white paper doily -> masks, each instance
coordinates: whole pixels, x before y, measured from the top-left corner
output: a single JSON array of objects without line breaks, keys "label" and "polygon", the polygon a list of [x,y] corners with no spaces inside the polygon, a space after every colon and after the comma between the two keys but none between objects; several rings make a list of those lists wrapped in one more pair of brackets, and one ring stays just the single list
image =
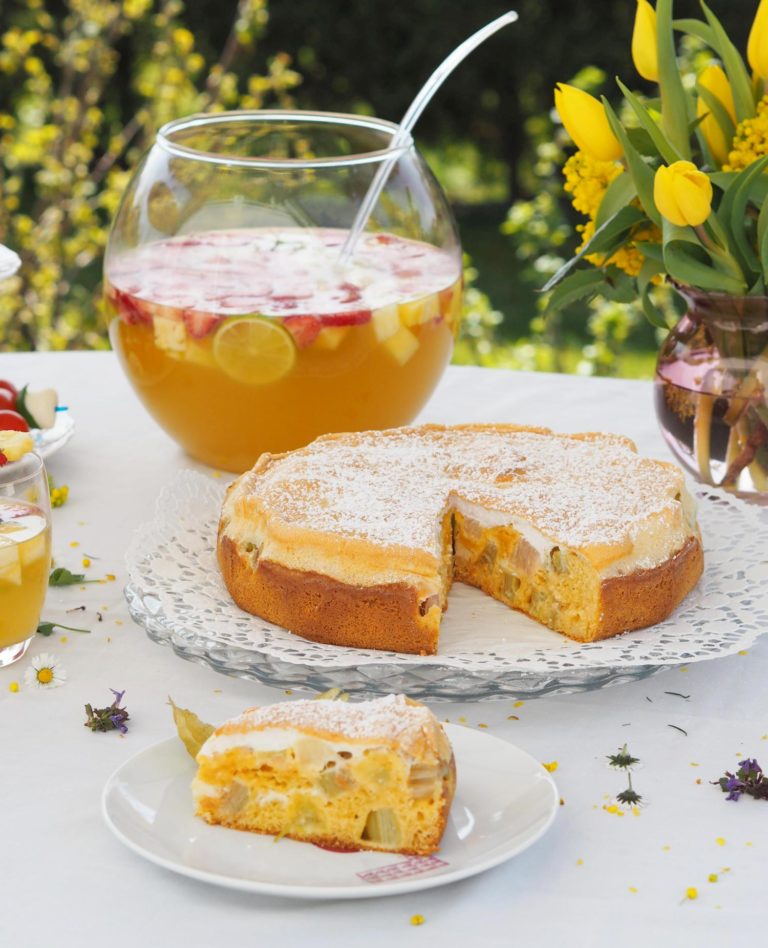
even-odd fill
[{"label": "white paper doily", "polygon": [[399,691],[429,699],[472,700],[586,690],[654,674],[665,667],[725,656],[748,647],[768,626],[768,514],[725,493],[700,485],[694,487],[705,550],[705,572],[699,584],[670,618],[655,627],[588,644],[575,643],[461,583],[453,587],[443,621],[438,655],[424,657],[372,650],[352,649],[313,643],[240,610],[229,597],[215,559],[215,539],[223,492],[222,484],[195,472],[182,470],[159,498],[154,519],[137,530],[126,556],[130,583],[125,592],[132,615],[155,641],[170,645],[182,657],[207,664],[228,675],[256,679],[274,686],[323,690],[334,686],[371,695]]}]

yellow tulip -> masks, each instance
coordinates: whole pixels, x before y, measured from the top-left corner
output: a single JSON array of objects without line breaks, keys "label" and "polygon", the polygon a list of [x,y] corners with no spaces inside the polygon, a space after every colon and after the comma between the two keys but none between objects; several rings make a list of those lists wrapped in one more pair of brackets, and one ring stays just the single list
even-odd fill
[{"label": "yellow tulip", "polygon": [[768,78],[768,0],[760,0],[748,38],[747,57],[750,65],[754,72],[762,78]]},{"label": "yellow tulip", "polygon": [[582,90],[567,84],[559,83],[555,90],[555,106],[564,126],[578,148],[595,159],[606,161],[617,160],[623,156],[621,145],[611,129],[603,104],[595,98]]},{"label": "yellow tulip", "polygon": [[658,82],[658,66],[656,12],[647,0],[637,0],[637,4],[631,46],[632,58],[638,73],[645,79],[654,82]]},{"label": "yellow tulip", "polygon": [[710,216],[713,188],[708,176],[697,169],[693,163],[688,161],[677,161],[668,166],[661,165],[656,172],[654,182],[654,203],[661,214],[669,221],[678,226],[699,226]]},{"label": "yellow tulip", "polygon": [[[731,139],[726,136],[703,98],[699,97],[697,101],[697,116],[704,116],[700,123],[699,127],[713,157],[719,166],[727,160],[731,145]],[[736,114],[732,90],[725,73],[719,65],[713,65],[704,69],[697,78],[698,85],[711,93],[722,105],[736,126]]]}]

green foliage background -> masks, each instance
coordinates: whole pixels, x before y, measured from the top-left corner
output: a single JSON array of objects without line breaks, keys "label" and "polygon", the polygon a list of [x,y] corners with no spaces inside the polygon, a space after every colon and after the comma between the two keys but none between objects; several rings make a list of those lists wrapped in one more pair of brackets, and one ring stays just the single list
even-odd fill
[{"label": "green foliage background", "polygon": [[[374,0],[187,0],[5,0],[0,7],[0,240],[22,253],[24,268],[0,293],[0,350],[107,346],[98,308],[100,262],[110,221],[130,170],[164,120],[196,110],[284,105],[400,117],[417,88],[443,56],[464,37],[508,7],[496,0],[411,0],[407,5]],[[612,92],[612,75],[633,78],[629,52],[634,0],[574,4],[571,0],[519,0],[520,21],[480,49],[449,79],[417,126],[417,140],[455,205],[465,247],[472,253],[465,330],[456,352],[457,361],[555,370],[640,375],[649,373],[657,339],[632,306],[606,300],[573,309],[567,318],[550,318],[536,292],[575,244],[574,219],[560,192],[561,145],[550,118],[553,84],[576,76],[585,87]],[[715,0],[714,7],[737,43],[743,45],[755,7],[755,0]],[[677,0],[679,16],[699,13],[694,0]]]}]

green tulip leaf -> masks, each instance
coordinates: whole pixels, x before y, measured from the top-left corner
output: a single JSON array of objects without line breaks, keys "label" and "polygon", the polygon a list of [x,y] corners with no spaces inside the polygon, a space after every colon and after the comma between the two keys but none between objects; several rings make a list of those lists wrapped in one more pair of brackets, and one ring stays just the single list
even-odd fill
[{"label": "green tulip leaf", "polygon": [[645,161],[640,153],[635,149],[630,140],[616,113],[606,98],[602,96],[602,100],[611,128],[621,144],[628,167],[634,181],[638,198],[648,218],[658,226],[661,226],[661,216],[656,208],[653,196],[654,180],[654,171]]},{"label": "green tulip leaf", "polygon": [[656,306],[650,296],[651,282],[654,277],[665,272],[662,263],[652,259],[646,259],[637,277],[637,289],[644,315],[651,324],[657,328],[665,329],[669,328],[666,320],[661,312]]},{"label": "green tulip leaf", "polygon": [[611,265],[604,274],[604,283],[601,293],[606,299],[623,304],[628,304],[637,301],[637,291],[635,280],[617,267]]},{"label": "green tulip leaf", "polygon": [[757,245],[760,259],[762,278],[764,283],[768,283],[768,201],[764,201],[762,205],[759,213],[757,225]]},{"label": "green tulip leaf", "polygon": [[[620,79],[616,80],[622,93],[633,110],[641,127],[650,137],[658,153],[666,163],[670,164],[683,158],[683,154],[674,146],[658,125],[647,108],[634,93],[625,86]],[[685,115],[683,128],[687,129],[687,117]]]},{"label": "green tulip leaf", "polygon": [[605,282],[605,275],[600,268],[591,268],[574,272],[565,277],[555,288],[547,304],[547,310],[557,310],[562,309],[579,300],[593,296],[600,290]]},{"label": "green tulip leaf", "polygon": [[663,272],[663,247],[661,243],[645,241],[636,241],[635,246],[645,257],[659,264],[659,268],[657,272]]},{"label": "green tulip leaf", "polygon": [[652,138],[645,129],[638,127],[634,127],[625,129],[626,134],[635,149],[642,155],[651,158],[658,158],[658,151],[653,142]]},{"label": "green tulip leaf", "polygon": [[680,283],[704,290],[741,295],[745,292],[746,282],[733,272],[725,272],[729,265],[723,254],[714,252],[702,245],[692,228],[673,225],[665,219],[663,224],[664,264],[666,271],[670,277]]},{"label": "green tulip leaf", "polygon": [[708,25],[701,21],[696,19],[681,18],[673,20],[673,28],[678,31],[686,33],[699,38],[708,46],[712,49],[716,49],[714,34],[712,30]]},{"label": "green tulip leaf", "polygon": [[[689,115],[688,98],[684,89],[676,56],[672,18],[672,0],[657,0],[656,9],[658,65],[662,108],[662,127],[667,138],[680,158],[690,160],[691,155],[690,140],[688,133]],[[666,161],[676,160],[666,157]]]},{"label": "green tulip leaf", "polygon": [[748,168],[736,175],[725,192],[718,211],[719,222],[727,231],[732,241],[732,248],[745,270],[760,271],[761,265],[748,237],[749,220],[747,214],[747,207],[752,199],[752,188],[768,166],[768,155],[750,164]]},{"label": "green tulip leaf", "polygon": [[630,204],[633,199],[637,197],[637,189],[631,174],[625,172],[620,174],[610,182],[603,197],[595,219],[596,228],[601,226],[620,209]]},{"label": "green tulip leaf", "polygon": [[748,73],[743,60],[719,21],[703,0],[701,0],[701,6],[712,32],[712,42],[708,44],[717,52],[721,59],[732,89],[736,114],[739,122],[754,116],[755,112],[754,98]]},{"label": "green tulip leaf", "polygon": [[611,254],[621,247],[625,241],[631,228],[644,218],[643,213],[636,208],[629,206],[622,208],[597,229],[589,241],[547,281],[541,292],[546,292],[552,289],[565,278],[583,257],[591,253]]}]

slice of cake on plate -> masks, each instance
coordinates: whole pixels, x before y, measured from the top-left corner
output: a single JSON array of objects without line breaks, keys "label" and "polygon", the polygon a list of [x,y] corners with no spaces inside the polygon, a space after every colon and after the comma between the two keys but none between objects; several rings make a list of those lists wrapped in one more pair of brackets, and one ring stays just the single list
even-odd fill
[{"label": "slice of cake on plate", "polygon": [[197,754],[198,772],[193,784],[196,812],[209,823],[310,842],[336,850],[375,850],[423,855],[435,852],[443,835],[455,789],[455,766],[451,746],[439,722],[426,707],[399,694],[364,702],[302,700],[249,709],[221,726],[208,738]]}]

